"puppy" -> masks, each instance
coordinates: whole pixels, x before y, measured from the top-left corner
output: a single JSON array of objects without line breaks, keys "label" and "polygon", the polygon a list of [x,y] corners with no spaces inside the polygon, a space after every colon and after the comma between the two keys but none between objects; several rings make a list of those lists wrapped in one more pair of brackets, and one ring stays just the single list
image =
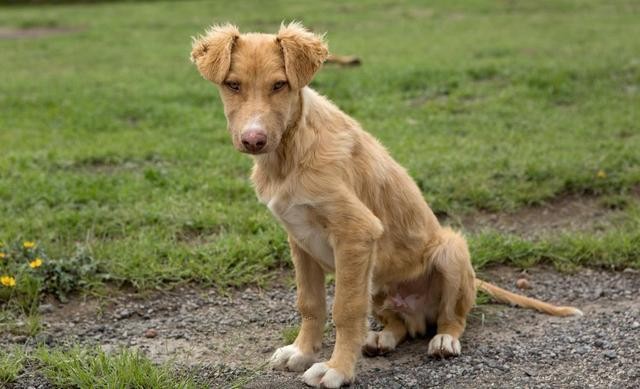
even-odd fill
[{"label": "puppy", "polygon": [[[428,325],[435,325],[438,333],[428,343],[427,354],[437,357],[456,356],[461,350],[459,339],[465,328],[466,316],[474,304],[477,287],[499,300],[561,316],[582,314],[579,310],[569,307],[558,307],[511,293],[475,278],[466,242],[459,233],[441,226],[413,180],[376,139],[362,129],[358,123],[325,98],[307,86],[328,56],[328,49],[323,37],[310,32],[297,22],[282,26],[276,35],[256,33],[241,34],[234,25],[214,26],[193,42],[191,58],[202,76],[216,85],[223,103],[232,142],[237,150],[251,155],[255,163],[251,177],[259,200],[265,204],[287,231],[296,275],[297,305],[302,319],[299,333],[294,343],[277,350],[271,358],[273,367],[305,372],[302,378],[307,385],[335,388],[353,381],[357,362],[362,350],[371,356],[391,351],[407,337],[424,334]],[[325,272],[335,272],[335,300],[332,313],[336,329],[335,346],[330,360],[318,362],[326,317]],[[378,332],[368,332],[367,316],[371,311],[384,328]]]}]

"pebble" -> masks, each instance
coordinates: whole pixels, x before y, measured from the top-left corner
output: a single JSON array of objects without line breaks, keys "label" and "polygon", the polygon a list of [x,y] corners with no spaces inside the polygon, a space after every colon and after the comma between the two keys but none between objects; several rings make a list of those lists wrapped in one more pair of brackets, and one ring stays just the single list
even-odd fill
[{"label": "pebble", "polygon": [[131,317],[133,314],[133,312],[128,310],[129,309],[123,309],[121,310],[116,312],[115,315],[116,319],[120,320]]},{"label": "pebble", "polygon": [[585,354],[589,352],[590,351],[589,347],[585,346],[581,346],[577,348],[576,351],[579,354]]},{"label": "pebble", "polygon": [[51,304],[41,304],[38,308],[38,312],[42,314],[54,312],[54,306]]},{"label": "pebble", "polygon": [[516,281],[516,287],[520,289],[530,289],[531,287],[529,281],[525,278],[521,278]]},{"label": "pebble", "polygon": [[157,337],[158,333],[156,329],[152,328],[148,328],[144,333],[144,336],[147,338],[153,338]]}]

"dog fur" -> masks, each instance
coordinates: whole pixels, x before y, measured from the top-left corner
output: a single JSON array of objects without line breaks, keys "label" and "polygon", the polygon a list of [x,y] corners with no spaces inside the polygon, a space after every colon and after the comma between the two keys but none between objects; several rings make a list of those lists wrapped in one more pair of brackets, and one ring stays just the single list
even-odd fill
[{"label": "dog fur", "polygon": [[[271,360],[275,368],[304,371],[303,380],[310,386],[339,387],[352,381],[361,351],[369,355],[382,354],[392,350],[406,338],[424,334],[428,325],[437,325],[437,333],[426,347],[429,355],[443,357],[458,355],[461,349],[459,340],[465,328],[466,317],[474,304],[477,288],[501,301],[532,308],[557,316],[582,314],[579,310],[569,307],[558,307],[511,293],[485,282],[476,279],[465,240],[457,231],[441,226],[413,180],[376,139],[327,99],[307,86],[328,56],[328,49],[323,37],[310,32],[297,22],[282,26],[276,35],[253,33],[243,34],[233,25],[214,26],[203,35],[194,39],[191,58],[203,77],[218,85],[233,144],[239,151],[252,154],[255,163],[251,177],[258,197],[286,229],[296,274],[297,304],[302,320],[299,334],[293,344],[276,350]],[[326,317],[325,272],[335,272],[335,299],[332,312],[336,330],[336,342],[331,359],[318,363]],[[370,312],[384,325],[381,332],[368,331],[367,317]]]}]

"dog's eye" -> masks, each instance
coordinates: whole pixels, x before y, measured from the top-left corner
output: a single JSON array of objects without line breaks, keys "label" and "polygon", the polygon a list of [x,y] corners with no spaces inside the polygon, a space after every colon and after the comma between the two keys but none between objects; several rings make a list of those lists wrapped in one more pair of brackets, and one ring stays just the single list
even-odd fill
[{"label": "dog's eye", "polygon": [[287,83],[286,81],[277,81],[273,86],[273,91],[277,91],[281,89],[288,84]]},{"label": "dog's eye", "polygon": [[225,84],[226,87],[235,92],[239,92],[240,90],[240,83],[235,81],[226,81]]}]

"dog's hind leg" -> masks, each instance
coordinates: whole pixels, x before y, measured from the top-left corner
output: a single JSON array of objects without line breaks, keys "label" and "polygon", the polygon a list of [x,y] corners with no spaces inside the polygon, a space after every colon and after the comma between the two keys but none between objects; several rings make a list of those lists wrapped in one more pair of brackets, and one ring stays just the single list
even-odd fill
[{"label": "dog's hind leg", "polygon": [[388,310],[384,310],[376,314],[377,319],[384,325],[382,331],[369,331],[365,344],[363,347],[363,353],[368,356],[382,355],[394,350],[397,345],[404,341],[407,335],[407,328],[404,322],[395,312]]},{"label": "dog's hind leg", "polygon": [[272,366],[277,369],[287,369],[293,371],[304,371],[316,361],[318,352],[320,351],[326,318],[326,308],[324,278],[325,273],[315,260],[303,250],[290,238],[289,241],[292,258],[295,268],[297,292],[297,305],[302,319],[299,333],[293,344],[279,348],[273,355],[271,359]]},{"label": "dog's hind leg", "polygon": [[429,341],[428,351],[429,355],[443,357],[455,356],[460,354],[461,348],[459,339],[465,328],[467,315],[475,301],[475,277],[466,243],[463,237],[450,229],[446,228],[441,231],[440,242],[431,252],[431,261],[432,281],[440,283],[440,300],[438,305],[437,326],[437,334]]}]

